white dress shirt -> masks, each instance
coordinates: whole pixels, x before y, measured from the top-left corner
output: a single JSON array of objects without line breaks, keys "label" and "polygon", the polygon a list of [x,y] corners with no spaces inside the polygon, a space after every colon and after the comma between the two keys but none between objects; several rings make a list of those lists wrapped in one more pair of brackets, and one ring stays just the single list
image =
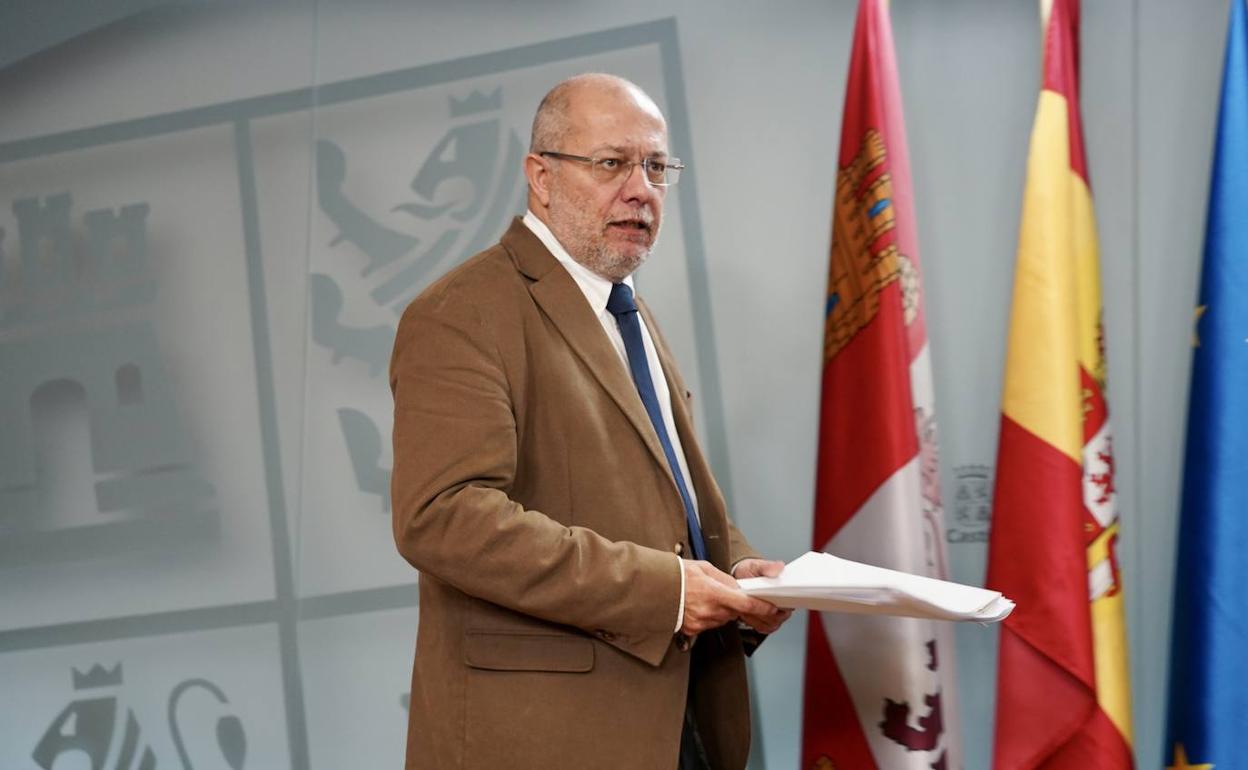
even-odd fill
[{"label": "white dress shirt", "polygon": [[[631,371],[628,366],[627,352],[615,317],[606,309],[613,283],[577,262],[570,256],[546,225],[529,210],[521,220],[538,238],[571,276],[581,290],[591,309],[617,353],[631,381]],[[641,328],[646,357],[663,421],[694,509],[694,515],[698,516],[698,504],[680,439],[674,424],[671,402],[671,394],[654,343],[643,316],[639,312],[638,317]],[[681,565],[681,594],[676,628],[678,632],[683,622],[685,583],[683,559],[676,556]],[[633,289],[633,281],[630,275],[622,281]]]}]

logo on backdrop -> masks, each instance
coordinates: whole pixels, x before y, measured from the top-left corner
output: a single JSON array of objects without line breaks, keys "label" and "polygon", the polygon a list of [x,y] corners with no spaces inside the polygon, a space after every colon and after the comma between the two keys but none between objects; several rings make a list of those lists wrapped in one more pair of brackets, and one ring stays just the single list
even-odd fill
[{"label": "logo on backdrop", "polygon": [[[525,148],[517,131],[504,122],[502,87],[489,92],[473,91],[465,96],[448,96],[448,127],[410,178],[411,198],[393,201],[390,210],[366,210],[352,201],[343,187],[350,175],[350,156],[344,148],[328,138],[317,141],[316,164],[319,209],[339,232],[330,243],[334,260],[331,272],[314,272],[310,277],[311,333],[315,345],[329,352],[334,366],[350,366],[383,386],[397,322],[356,326],[343,319],[354,312],[387,309],[396,320],[411,299],[435,276],[493,243],[503,231],[509,217],[524,210],[526,189],[521,171]],[[337,408],[339,427],[359,490],[379,497],[378,511],[388,511],[390,468],[382,466],[383,436],[389,431],[360,409],[344,405]]]},{"label": "logo on backdrop", "polygon": [[953,517],[947,528],[947,539],[949,543],[987,543],[991,516],[992,486],[991,466],[976,464],[955,466],[955,486],[952,505]]},{"label": "logo on backdrop", "polygon": [[[156,770],[157,760],[133,708],[122,708],[119,696],[122,685],[122,667],[119,663],[109,670],[96,663],[87,673],[72,669],[72,681],[75,698],[53,719],[30,755],[40,769],[51,770],[62,755],[80,753],[86,756],[93,770],[101,770],[110,756],[116,758],[113,766],[119,770]],[[220,757],[231,770],[244,770],[246,754],[246,737],[241,720],[229,711],[230,702],[220,687],[207,679],[194,678],[181,681],[171,689],[167,699],[167,718],[169,733],[183,768],[188,770],[195,767],[185,745],[183,730],[198,730],[214,734]],[[185,696],[207,697],[221,707],[214,725],[182,725],[179,708]],[[194,757],[197,763],[211,762],[212,767],[220,766],[220,761],[214,757]]]},{"label": "logo on backdrop", "polygon": [[[0,392],[0,558],[0,564],[17,565],[81,558],[107,551],[181,541],[215,526],[214,490],[197,471],[148,312],[159,290],[149,255],[147,202],[90,210],[76,220],[70,192],[21,199],[11,203],[18,226],[17,260],[6,259],[0,230],[0,369],[6,382]],[[66,499],[64,492],[81,482],[94,491],[94,505]]]}]

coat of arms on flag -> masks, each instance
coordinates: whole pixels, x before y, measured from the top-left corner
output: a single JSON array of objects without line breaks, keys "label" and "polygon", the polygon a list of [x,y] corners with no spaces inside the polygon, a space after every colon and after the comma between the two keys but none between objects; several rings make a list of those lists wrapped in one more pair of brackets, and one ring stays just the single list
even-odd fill
[{"label": "coat of arms on flag", "polygon": [[[939,477],[934,397],[924,317],[914,209],[891,30],[884,0],[863,0],[859,7],[846,94],[834,206],[825,325],[823,381],[813,549],[873,565],[942,579],[947,577]],[[962,767],[951,626],[913,618],[825,613],[812,616],[808,631],[802,762],[803,768],[900,768],[954,770]]]}]

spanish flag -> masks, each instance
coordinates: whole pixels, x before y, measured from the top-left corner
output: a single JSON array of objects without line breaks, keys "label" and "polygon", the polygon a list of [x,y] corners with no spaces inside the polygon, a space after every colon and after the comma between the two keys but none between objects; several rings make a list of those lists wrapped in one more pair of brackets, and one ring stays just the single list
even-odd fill
[{"label": "spanish flag", "polygon": [[1119,522],[1115,501],[1113,450],[1108,418],[1098,248],[1079,109],[1078,46],[1079,0],[1042,0],[1043,78],[1030,145],[1006,361],[987,584],[1017,600],[1017,609],[1002,625],[999,656],[993,768],[1128,768],[1133,765],[1129,682],[1122,584],[1117,557]]}]

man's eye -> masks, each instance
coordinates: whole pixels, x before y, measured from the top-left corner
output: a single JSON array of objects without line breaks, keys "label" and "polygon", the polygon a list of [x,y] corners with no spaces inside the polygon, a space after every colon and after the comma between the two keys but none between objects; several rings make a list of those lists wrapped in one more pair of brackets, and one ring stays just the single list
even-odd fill
[{"label": "man's eye", "polygon": [[648,170],[658,173],[666,172],[667,165],[666,162],[658,160],[648,160],[647,163]]},{"label": "man's eye", "polygon": [[622,161],[617,158],[603,158],[598,161],[604,170],[617,170],[621,165]]}]

